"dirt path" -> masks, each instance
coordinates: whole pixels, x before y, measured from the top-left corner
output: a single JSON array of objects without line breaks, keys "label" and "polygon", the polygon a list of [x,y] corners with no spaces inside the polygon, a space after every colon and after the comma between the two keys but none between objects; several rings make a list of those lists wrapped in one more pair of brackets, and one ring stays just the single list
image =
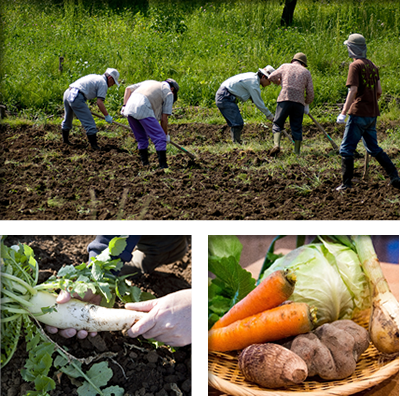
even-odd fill
[{"label": "dirt path", "polygon": [[[63,347],[67,347],[70,353],[78,358],[83,358],[96,355],[109,351],[114,353],[113,360],[105,359],[113,371],[113,376],[107,385],[119,385],[126,390],[125,396],[173,396],[180,394],[186,396],[191,394],[191,346],[176,348],[175,352],[164,346],[156,349],[143,338],[134,339],[124,336],[118,332],[103,332],[93,338],[89,337],[83,341],[75,338],[66,339],[56,335],[50,336]],[[62,265],[78,264],[87,261],[87,244],[95,238],[91,236],[23,236],[13,237],[9,236],[5,242],[7,246],[20,242],[26,243],[31,246],[41,269],[40,276],[40,283],[57,271]],[[191,287],[191,246],[182,260],[175,263],[157,268],[152,274],[139,277],[133,281],[136,286],[159,297],[175,291]],[[10,362],[2,369],[1,378],[1,396],[23,396],[32,386],[22,380],[20,372],[24,365],[27,356],[25,342],[22,336],[19,346]],[[75,396],[79,385],[73,382],[65,375],[57,377],[55,372],[51,372],[57,385],[57,389],[51,392],[51,396]],[[83,365],[84,371],[88,370],[90,366]]]},{"label": "dirt path", "polygon": [[[369,182],[362,180],[364,157],[355,161],[355,187],[348,193],[339,193],[334,190],[341,183],[340,160],[327,145],[322,152],[304,149],[304,162],[295,161],[290,151],[282,151],[278,157],[285,165],[271,173],[271,166],[276,159],[269,156],[267,150],[234,148],[227,151],[204,151],[202,147],[214,147],[217,143],[228,141],[229,132],[225,126],[192,123],[171,126],[171,134],[176,141],[199,157],[195,162],[180,152],[168,156],[170,168],[165,172],[157,169],[156,155],[153,151],[150,157],[151,166],[147,169],[142,168],[137,152],[130,153],[124,147],[125,137],[111,137],[102,131],[98,140],[104,151],[96,152],[89,150],[84,136],[75,132],[71,139],[76,145],[70,147],[62,144],[58,126],[25,126],[12,130],[4,124],[0,125],[0,142],[3,161],[0,173],[3,189],[0,199],[0,216],[4,219],[16,220],[27,219],[63,220],[108,219],[181,219],[198,220],[245,219],[380,220],[400,220],[400,192],[376,175],[383,172],[375,160],[371,160]],[[246,125],[243,134],[244,141],[257,143],[271,138],[268,131],[261,125]],[[323,139],[315,126],[305,128],[305,139],[312,144],[317,139]],[[339,143],[342,131],[325,124],[326,131]],[[400,150],[394,147],[388,150],[390,157],[398,162]],[[387,126],[381,126],[378,132],[379,142],[385,141]]]}]

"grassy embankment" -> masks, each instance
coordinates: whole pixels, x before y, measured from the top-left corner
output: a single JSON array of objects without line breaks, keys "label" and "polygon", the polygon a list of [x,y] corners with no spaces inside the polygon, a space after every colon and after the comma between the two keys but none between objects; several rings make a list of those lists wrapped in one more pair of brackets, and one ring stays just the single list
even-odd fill
[{"label": "grassy embankment", "polygon": [[[68,84],[89,73],[102,74],[107,67],[116,67],[120,71],[122,86],[110,88],[106,100],[106,106],[112,115],[118,116],[126,85],[147,79],[163,79],[173,76],[179,83],[181,88],[172,123],[205,122],[223,125],[224,121],[214,104],[214,96],[221,82],[234,74],[255,70],[268,64],[276,67],[291,60],[294,53],[301,51],[307,54],[316,94],[310,111],[322,122],[334,124],[339,108],[337,104],[343,103],[346,95],[345,81],[350,60],[343,42],[351,32],[363,33],[368,42],[368,57],[381,67],[381,77],[384,95],[380,101],[381,121],[399,120],[400,81],[398,77],[398,60],[400,56],[399,30],[400,26],[397,1],[343,1],[333,2],[305,0],[297,4],[293,26],[287,28],[279,26],[283,5],[278,1],[216,1],[203,4],[185,1],[169,3],[150,1],[150,7],[144,11],[99,7],[92,5],[86,8],[80,0],[67,0],[61,5],[52,5],[50,1],[32,2],[25,0],[6,0],[2,6],[2,44],[1,93],[0,100],[16,117],[7,119],[11,126],[27,122],[60,124],[63,112],[62,95]],[[265,117],[249,102],[240,105],[246,122],[265,123]],[[267,106],[274,112],[280,88],[272,85],[262,90],[262,96]],[[399,146],[400,127],[388,130],[388,137],[382,144],[383,148]],[[322,136],[309,144],[310,151],[319,151],[319,145],[330,146]],[[252,150],[267,149],[272,142],[250,142]],[[231,145],[222,144],[214,147],[201,147],[200,150],[220,151],[229,150]],[[64,57],[62,73],[58,70],[60,56]],[[50,134],[48,139],[59,139],[58,135]],[[312,125],[311,120],[305,117],[304,124]],[[173,147],[168,147],[171,154],[176,152]],[[133,148],[134,142],[125,142]],[[107,125],[100,120],[98,125]]]}]

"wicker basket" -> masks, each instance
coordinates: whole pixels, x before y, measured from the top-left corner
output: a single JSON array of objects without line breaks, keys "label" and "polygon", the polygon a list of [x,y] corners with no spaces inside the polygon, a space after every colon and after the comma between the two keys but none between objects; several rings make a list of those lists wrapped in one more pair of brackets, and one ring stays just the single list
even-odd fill
[{"label": "wicker basket", "polygon": [[[331,381],[319,380],[310,381],[308,380],[301,384],[283,389],[271,389],[261,388],[253,383],[246,381],[238,367],[237,361],[237,357],[228,354],[211,352],[209,354],[209,372],[208,377],[209,385],[217,389],[230,395],[239,396],[312,396],[351,395],[376,385],[395,374],[399,371],[399,360],[398,355],[393,357],[384,359],[372,344],[371,344],[367,350],[363,353],[352,376],[343,380]],[[364,311],[352,320],[364,327],[368,329],[369,315],[369,311]]]}]

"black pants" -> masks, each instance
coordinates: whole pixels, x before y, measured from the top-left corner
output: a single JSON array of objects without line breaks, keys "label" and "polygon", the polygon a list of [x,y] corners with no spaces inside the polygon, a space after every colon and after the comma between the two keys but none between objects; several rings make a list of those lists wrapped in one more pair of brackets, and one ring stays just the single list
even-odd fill
[{"label": "black pants", "polygon": [[294,140],[302,141],[302,126],[304,111],[304,107],[301,103],[289,101],[284,101],[279,103],[278,101],[272,129],[274,133],[281,132],[284,128],[284,124],[288,116],[289,117],[290,123],[291,132]]}]

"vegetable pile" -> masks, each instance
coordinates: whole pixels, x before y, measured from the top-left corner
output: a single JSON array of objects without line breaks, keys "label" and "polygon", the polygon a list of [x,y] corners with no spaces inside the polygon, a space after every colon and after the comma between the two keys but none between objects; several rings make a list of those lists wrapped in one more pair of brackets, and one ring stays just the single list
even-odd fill
[{"label": "vegetable pile", "polygon": [[[239,358],[239,367],[247,379],[269,388],[285,387],[315,376],[328,380],[343,379],[353,374],[360,356],[369,347],[370,341],[381,354],[398,354],[399,344],[398,302],[391,292],[383,274],[370,237],[366,236],[319,236],[309,245],[298,244],[298,248],[283,256],[274,254],[274,243],[283,236],[276,237],[268,251],[257,281],[238,264],[242,247],[237,237],[211,236],[209,240],[209,271],[215,275],[215,279],[209,279],[209,351],[225,352],[244,349]],[[368,331],[351,320],[358,312],[370,309],[370,323]]]},{"label": "vegetable pile", "polygon": [[[47,395],[49,391],[55,388],[54,380],[48,376],[49,370],[53,366],[72,377],[83,377],[85,381],[79,391],[79,395],[122,395],[124,390],[117,386],[100,389],[107,384],[111,371],[105,362],[94,364],[88,372],[84,373],[81,368],[82,362],[76,359],[45,335],[38,322],[61,328],[69,328],[84,329],[90,331],[121,330],[132,325],[142,314],[132,316],[132,311],[108,308],[85,303],[76,299],[72,299],[66,304],[55,304],[56,295],[51,294],[57,290],[65,290],[83,297],[88,290],[103,296],[102,305],[113,306],[116,294],[124,303],[149,298],[137,288],[129,285],[127,280],[114,274],[123,266],[119,259],[112,259],[125,249],[126,243],[125,238],[113,238],[107,250],[89,262],[76,266],[66,266],[60,269],[57,275],[48,279],[45,283],[38,284],[39,267],[32,250],[29,246],[21,244],[8,247],[1,242],[1,330],[2,334],[1,349],[1,367],[5,366],[13,356],[21,335],[25,334],[29,356],[22,374],[23,380],[35,382],[36,392],[30,392],[29,396],[40,395]],[[53,360],[52,354],[56,351],[59,355]],[[125,316],[124,321],[120,316]]]}]

